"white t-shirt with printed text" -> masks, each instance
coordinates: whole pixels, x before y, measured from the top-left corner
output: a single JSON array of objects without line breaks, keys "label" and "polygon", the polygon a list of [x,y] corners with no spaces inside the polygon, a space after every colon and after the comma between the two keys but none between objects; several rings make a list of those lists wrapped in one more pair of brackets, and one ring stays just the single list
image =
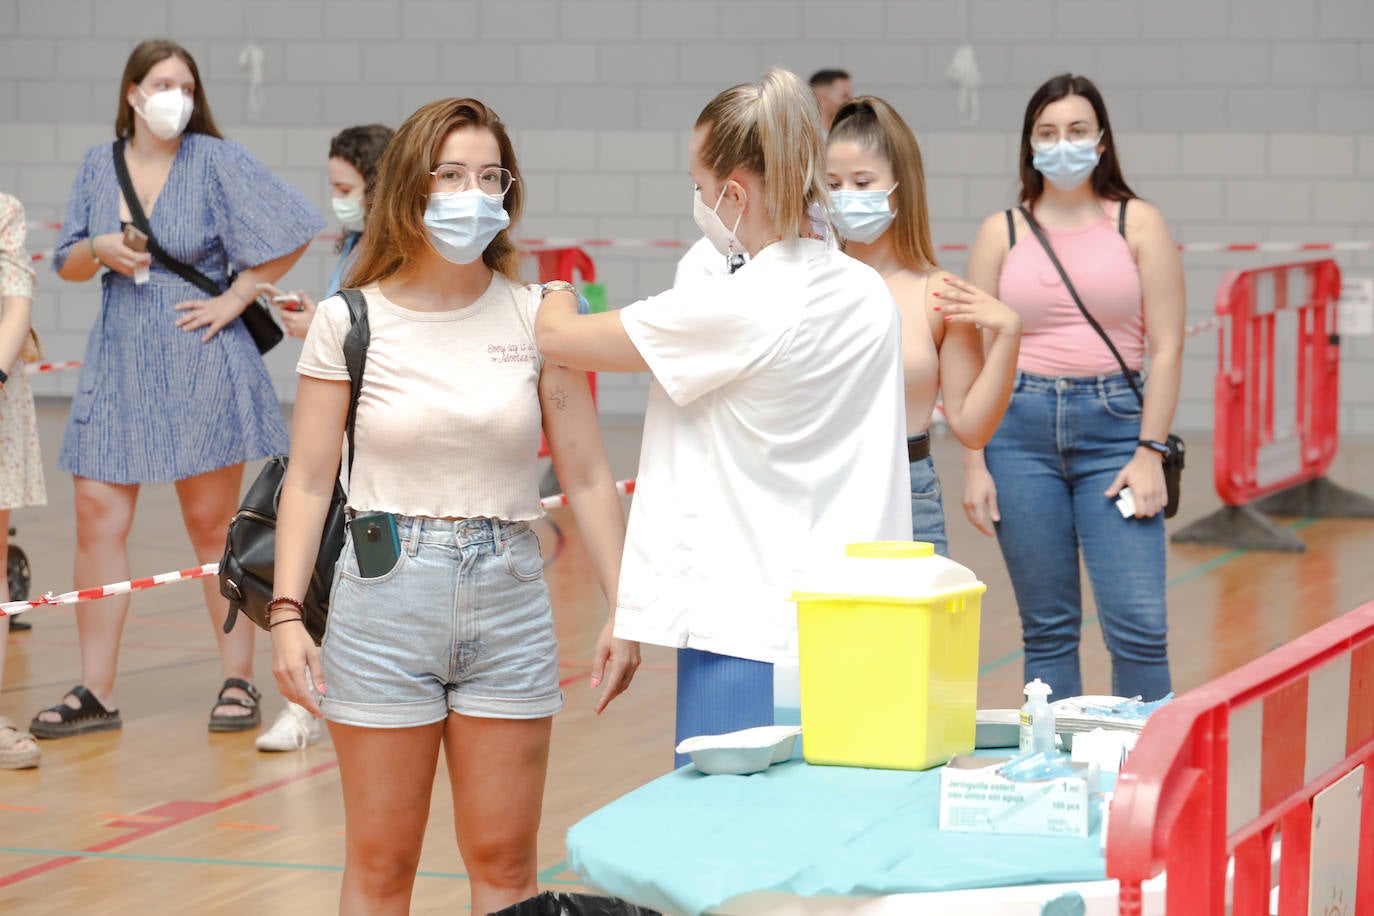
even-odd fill
[{"label": "white t-shirt with printed text", "polygon": [[[348,488],[350,509],[439,518],[496,518],[513,521],[542,518],[539,494],[540,466],[538,459],[542,418],[537,387],[543,363],[535,343],[533,324],[541,296],[539,287],[518,284],[495,273],[487,291],[465,308],[434,312],[410,310],[391,302],[376,285],[365,287],[370,336],[355,428],[356,453]],[[337,295],[323,300],[311,325],[296,370],[314,378],[349,381],[342,345],[350,326],[347,304]]]}]

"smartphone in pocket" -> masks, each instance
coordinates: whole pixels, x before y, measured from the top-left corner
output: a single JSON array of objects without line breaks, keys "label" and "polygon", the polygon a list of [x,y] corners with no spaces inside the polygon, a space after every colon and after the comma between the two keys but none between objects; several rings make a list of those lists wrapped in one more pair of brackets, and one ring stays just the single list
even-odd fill
[{"label": "smartphone in pocket", "polygon": [[[126,224],[123,231],[123,242],[125,246],[134,251],[144,253],[147,249],[148,236],[132,224]],[[135,267],[133,279],[136,284],[143,284],[149,282],[150,278],[149,266]]]},{"label": "smartphone in pocket", "polygon": [[394,568],[400,556],[400,543],[395,518],[391,513],[379,513],[356,517],[349,522],[354,550],[360,576],[364,578],[376,578],[384,575]]}]

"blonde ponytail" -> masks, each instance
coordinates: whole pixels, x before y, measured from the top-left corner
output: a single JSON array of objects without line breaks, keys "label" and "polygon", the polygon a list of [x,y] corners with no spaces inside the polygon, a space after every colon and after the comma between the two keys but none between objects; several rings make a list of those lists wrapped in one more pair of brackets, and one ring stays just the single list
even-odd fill
[{"label": "blonde ponytail", "polygon": [[828,195],[824,182],[825,164],[818,110],[812,91],[792,72],[774,67],[764,74],[759,84],[742,84],[723,91],[704,108],[695,125],[708,128],[701,150],[701,159],[714,176],[722,180],[739,167],[759,177],[764,187],[764,208],[770,222],[784,239],[796,238],[808,224],[807,212],[812,204],[828,205]]}]

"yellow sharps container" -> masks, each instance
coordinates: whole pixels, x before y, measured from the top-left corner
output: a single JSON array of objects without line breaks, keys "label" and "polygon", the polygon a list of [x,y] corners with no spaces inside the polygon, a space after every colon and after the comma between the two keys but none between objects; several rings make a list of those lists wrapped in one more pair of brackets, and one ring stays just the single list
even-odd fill
[{"label": "yellow sharps container", "polygon": [[977,696],[980,602],[986,588],[968,568],[935,554],[932,544],[922,542],[875,542],[848,545],[843,555],[806,573],[792,595],[797,605],[804,758],[810,764],[925,770],[974,749]]}]

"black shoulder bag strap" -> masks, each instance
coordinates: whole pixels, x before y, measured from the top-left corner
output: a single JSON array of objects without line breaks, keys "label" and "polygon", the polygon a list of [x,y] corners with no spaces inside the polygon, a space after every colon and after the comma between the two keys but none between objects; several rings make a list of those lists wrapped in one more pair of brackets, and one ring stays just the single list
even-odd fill
[{"label": "black shoulder bag strap", "polygon": [[355,453],[354,432],[357,411],[370,340],[370,328],[365,297],[358,289],[340,289],[339,294],[348,306],[350,317],[350,328],[343,342],[343,354],[350,378],[350,400],[346,423],[346,435],[348,447],[348,468],[350,485],[353,461]]},{"label": "black shoulder bag strap", "polygon": [[[1028,208],[1020,205],[1018,208],[1027,222],[1028,226],[1043,248],[1061,278],[1079,310],[1090,325],[1106,344],[1118,363],[1133,392],[1143,408],[1144,404],[1143,395],[1135,379],[1134,374],[1128,367],[1115,345],[1102,327],[1088,311],[1053,249],[1043,230]],[[1124,211],[1122,217],[1124,222]]]},{"label": "black shoulder bag strap", "polygon": [[113,143],[113,161],[123,197],[128,207],[133,225],[146,235],[148,251],[170,270],[212,297],[220,296],[224,291],[212,280],[201,272],[169,255],[157,241],[133,187],[124,154],[126,141],[122,137]]}]

